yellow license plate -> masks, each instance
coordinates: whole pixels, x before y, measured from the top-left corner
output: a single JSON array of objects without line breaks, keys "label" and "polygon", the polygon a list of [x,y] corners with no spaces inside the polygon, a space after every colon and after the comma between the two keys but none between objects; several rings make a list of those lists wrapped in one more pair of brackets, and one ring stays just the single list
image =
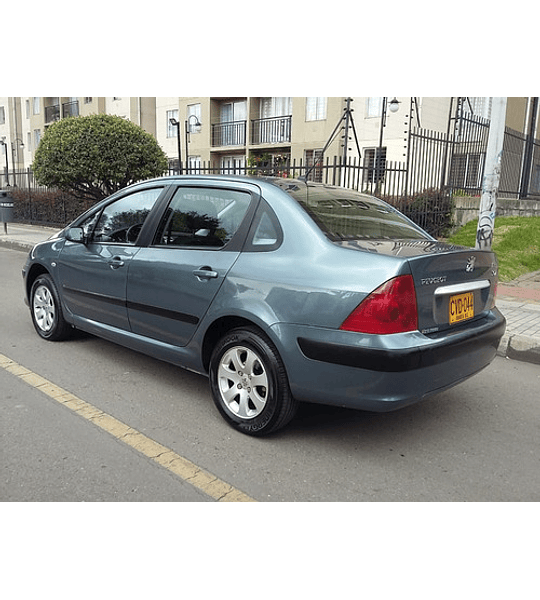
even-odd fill
[{"label": "yellow license plate", "polygon": [[474,317],[474,296],[472,292],[451,296],[449,304],[449,323],[451,324],[460,322]]}]

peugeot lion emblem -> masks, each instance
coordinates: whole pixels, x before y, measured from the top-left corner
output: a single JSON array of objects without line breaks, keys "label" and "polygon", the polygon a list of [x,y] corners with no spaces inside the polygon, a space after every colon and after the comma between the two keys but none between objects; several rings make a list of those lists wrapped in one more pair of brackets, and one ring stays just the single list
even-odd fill
[{"label": "peugeot lion emblem", "polygon": [[465,270],[470,273],[474,271],[474,270],[476,259],[475,255],[468,258],[467,264]]}]

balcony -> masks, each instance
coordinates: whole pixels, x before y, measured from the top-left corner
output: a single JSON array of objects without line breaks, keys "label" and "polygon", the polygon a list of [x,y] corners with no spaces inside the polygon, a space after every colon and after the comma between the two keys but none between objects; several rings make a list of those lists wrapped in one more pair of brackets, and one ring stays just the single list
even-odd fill
[{"label": "balcony", "polygon": [[232,121],[230,122],[220,123],[212,125],[212,147],[231,146],[245,146],[246,140],[246,121]]},{"label": "balcony", "polygon": [[45,123],[49,124],[59,120],[63,118],[74,116],[79,116],[79,101],[72,101],[61,104],[63,105],[57,104],[45,107]]},{"label": "balcony", "polygon": [[79,116],[79,101],[71,101],[73,102],[62,103],[62,116],[63,118],[75,116]]},{"label": "balcony", "polygon": [[252,120],[251,135],[251,145],[257,145],[270,144],[291,143],[291,128],[292,116],[281,116],[276,117]]},{"label": "balcony", "polygon": [[60,120],[60,105],[54,105],[50,106],[45,106],[45,123],[48,124]]}]

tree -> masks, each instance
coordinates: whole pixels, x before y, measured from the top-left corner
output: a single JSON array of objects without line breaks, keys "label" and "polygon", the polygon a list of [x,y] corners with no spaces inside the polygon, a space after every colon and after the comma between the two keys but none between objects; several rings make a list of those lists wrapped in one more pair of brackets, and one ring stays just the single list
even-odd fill
[{"label": "tree", "polygon": [[78,197],[99,200],[134,182],[163,175],[167,168],[167,157],[153,136],[126,119],[112,115],[100,114],[90,116],[65,118],[51,125],[46,131],[36,151],[32,167],[38,184],[71,192]]}]

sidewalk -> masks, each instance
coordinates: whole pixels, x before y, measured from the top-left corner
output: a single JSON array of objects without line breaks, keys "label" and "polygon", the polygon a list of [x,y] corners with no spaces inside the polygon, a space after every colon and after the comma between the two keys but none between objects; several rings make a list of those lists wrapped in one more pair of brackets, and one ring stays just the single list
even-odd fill
[{"label": "sidewalk", "polygon": [[[499,346],[498,354],[507,358],[540,364],[540,270],[521,277],[509,283],[499,284],[497,298],[497,306],[507,319],[507,330]],[[0,223],[0,246],[27,252],[37,243],[46,239],[55,233],[58,229],[27,225],[13,224],[8,224],[8,234],[4,234],[4,225]]]}]

